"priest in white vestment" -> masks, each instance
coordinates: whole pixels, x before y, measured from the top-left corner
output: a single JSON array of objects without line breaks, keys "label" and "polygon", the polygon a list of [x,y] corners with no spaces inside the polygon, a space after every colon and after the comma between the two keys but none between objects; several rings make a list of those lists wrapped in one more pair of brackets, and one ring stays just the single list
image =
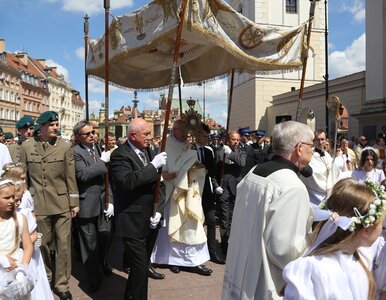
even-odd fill
[{"label": "priest in white vestment", "polygon": [[164,215],[165,219],[164,226],[159,231],[156,243],[151,258],[151,262],[157,264],[169,265],[174,273],[179,273],[181,268],[194,267],[189,270],[208,277],[213,271],[201,265],[210,259],[204,227],[204,215],[201,198],[205,180],[206,171],[203,165],[198,164],[197,150],[191,149],[191,145],[187,141],[187,133],[185,121],[179,120],[174,123],[172,134],[167,138],[165,150],[169,157],[166,165],[163,169],[163,176],[166,188],[166,203]]},{"label": "priest in white vestment", "polygon": [[337,181],[340,173],[337,167],[333,163],[333,159],[329,153],[323,149],[326,142],[326,132],[323,130],[317,130],[315,133],[314,143],[315,151],[309,165],[312,169],[312,176],[307,177],[301,176],[300,177],[303,182],[306,186],[309,194],[310,200],[313,204],[319,205],[322,201],[326,199],[333,186]]},{"label": "priest in white vestment", "polygon": [[308,239],[313,219],[311,206],[306,188],[298,177],[298,173],[309,163],[313,154],[313,132],[307,125],[293,121],[289,121],[275,125],[272,136],[274,155],[271,160],[255,167],[244,178],[237,187],[237,194],[232,223],[222,293],[222,300],[245,299],[281,299],[280,292],[285,283],[282,277],[282,271],[287,264],[302,255],[307,246]]}]

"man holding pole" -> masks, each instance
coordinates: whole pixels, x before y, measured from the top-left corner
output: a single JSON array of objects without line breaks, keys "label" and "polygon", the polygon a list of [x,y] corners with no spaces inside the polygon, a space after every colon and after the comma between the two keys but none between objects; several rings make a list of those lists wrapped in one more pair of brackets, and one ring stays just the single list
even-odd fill
[{"label": "man holding pole", "polygon": [[151,133],[150,124],[143,119],[138,118],[131,121],[128,130],[128,141],[112,153],[109,168],[115,203],[115,210],[117,214],[116,234],[122,237],[125,249],[125,255],[124,259],[130,269],[125,291],[125,299],[147,299],[148,277],[149,260],[157,233],[156,228],[160,220],[161,214],[157,213],[153,216],[155,187],[159,178],[158,169],[165,165],[167,157],[165,151],[155,156],[153,151],[149,147],[151,140]]}]

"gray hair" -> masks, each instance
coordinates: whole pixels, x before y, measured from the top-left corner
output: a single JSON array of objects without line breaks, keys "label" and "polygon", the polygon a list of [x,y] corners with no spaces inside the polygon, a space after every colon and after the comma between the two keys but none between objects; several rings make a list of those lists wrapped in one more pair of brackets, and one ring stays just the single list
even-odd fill
[{"label": "gray hair", "polygon": [[76,124],[75,125],[73,128],[73,134],[76,135],[80,135],[80,131],[83,127],[87,126],[91,126],[93,127],[91,123],[87,121],[81,121]]},{"label": "gray hair", "polygon": [[297,144],[304,142],[311,142],[314,138],[314,134],[310,127],[302,123],[294,121],[288,121],[275,125],[273,130],[272,137],[272,144],[274,153],[283,154],[287,155],[291,154]]}]

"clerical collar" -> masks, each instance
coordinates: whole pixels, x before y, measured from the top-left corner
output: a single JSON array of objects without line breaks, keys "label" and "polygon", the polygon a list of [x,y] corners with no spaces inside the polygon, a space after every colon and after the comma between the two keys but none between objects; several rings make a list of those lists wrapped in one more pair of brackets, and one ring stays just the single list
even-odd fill
[{"label": "clerical collar", "polygon": [[321,149],[315,147],[314,151],[320,154],[321,157],[325,156],[325,151]]}]

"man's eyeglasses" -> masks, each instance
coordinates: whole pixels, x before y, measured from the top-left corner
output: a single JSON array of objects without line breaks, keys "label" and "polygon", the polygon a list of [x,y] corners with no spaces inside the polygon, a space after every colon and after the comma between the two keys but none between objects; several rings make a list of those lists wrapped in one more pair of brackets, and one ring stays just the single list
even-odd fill
[{"label": "man's eyeglasses", "polygon": [[86,136],[95,135],[95,130],[91,130],[93,131],[90,131],[86,133],[81,133],[78,135]]},{"label": "man's eyeglasses", "polygon": [[311,143],[300,142],[300,144],[308,145],[311,149],[312,150],[316,149],[315,148],[315,145]]}]

